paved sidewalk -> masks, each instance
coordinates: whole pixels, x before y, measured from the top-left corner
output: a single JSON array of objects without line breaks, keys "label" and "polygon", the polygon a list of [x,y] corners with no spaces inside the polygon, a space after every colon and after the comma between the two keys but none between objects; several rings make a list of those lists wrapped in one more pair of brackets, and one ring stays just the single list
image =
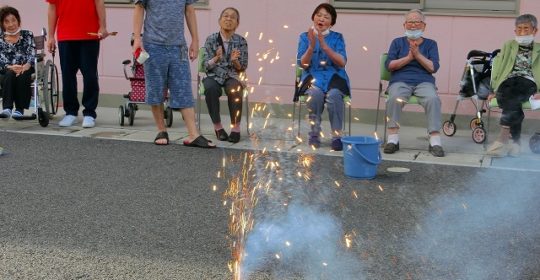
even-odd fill
[{"label": "paved sidewalk", "polygon": [[[443,136],[443,144],[446,154],[443,158],[435,158],[427,151],[428,145],[425,128],[417,127],[402,127],[400,134],[400,151],[391,155],[382,153],[383,160],[460,166],[483,167],[489,167],[535,171],[540,171],[540,156],[531,152],[528,147],[529,135],[523,135],[523,153],[521,157],[497,159],[484,155],[484,147],[473,142],[470,129],[460,128],[453,137]],[[82,117],[79,117],[78,124],[69,128],[62,128],[57,125],[63,115],[62,108],[59,114],[52,118],[48,127],[43,128],[35,121],[0,120],[0,131],[8,131],[25,133],[79,137],[87,137],[133,141],[152,142],[156,133],[151,113],[146,106],[141,105],[135,117],[133,126],[129,126],[126,118],[124,126],[119,126],[118,108],[98,107],[98,117],[96,121],[96,127],[88,129],[81,128]],[[250,119],[250,137],[247,137],[246,125],[242,123],[242,137],[240,142],[235,144],[217,141],[213,132],[210,120],[207,114],[201,115],[201,132],[209,139],[217,143],[218,147],[237,149],[253,149],[297,153],[309,151],[318,154],[336,156],[342,156],[341,152],[330,151],[330,139],[324,139],[320,149],[314,150],[306,144],[306,136],[308,129],[307,121],[302,122],[300,138],[297,137],[297,124],[293,125],[292,120],[268,117],[268,112],[260,111]],[[172,143],[181,144],[187,133],[179,112],[174,112],[173,124],[169,131]],[[373,136],[375,125],[356,122],[352,123],[352,135],[368,135]],[[323,129],[329,133],[329,122],[323,122]],[[382,137],[383,129],[381,124],[378,130],[378,136]],[[228,116],[224,116],[224,124],[228,123]],[[464,128],[467,124],[457,124]]]}]

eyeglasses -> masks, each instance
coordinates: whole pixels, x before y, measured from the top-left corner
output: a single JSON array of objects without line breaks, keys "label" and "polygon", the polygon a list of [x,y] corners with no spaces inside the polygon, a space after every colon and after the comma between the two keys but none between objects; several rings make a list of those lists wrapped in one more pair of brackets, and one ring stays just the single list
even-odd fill
[{"label": "eyeglasses", "polygon": [[406,21],[405,23],[410,25],[414,25],[423,24],[423,21]]}]

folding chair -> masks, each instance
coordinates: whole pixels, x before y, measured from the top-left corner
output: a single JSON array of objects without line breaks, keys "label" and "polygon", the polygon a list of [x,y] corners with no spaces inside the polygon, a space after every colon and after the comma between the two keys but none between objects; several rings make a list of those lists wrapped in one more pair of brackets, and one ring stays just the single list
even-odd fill
[{"label": "folding chair", "polygon": [[[301,78],[303,71],[302,67],[296,66],[295,69],[295,91],[293,101],[293,105],[292,124],[293,128],[295,123],[296,117],[296,111],[298,111],[297,115],[298,119],[298,129],[297,136],[300,137],[301,133],[302,108],[302,105],[305,105],[307,102],[309,97],[304,94],[299,94],[299,90],[301,86]],[[348,135],[351,136],[351,124],[352,114],[351,97],[347,95],[343,96],[344,104],[344,112],[347,112],[345,106],[348,106],[348,118],[344,116],[343,123],[343,127],[346,127],[346,118],[348,121]],[[296,109],[298,106],[298,110]]]},{"label": "folding chair", "polygon": [[[197,86],[198,87],[197,92],[197,116],[198,128],[200,132],[201,120],[201,109],[203,101],[202,100],[205,94],[205,90],[203,80],[206,76],[206,70],[204,66],[205,55],[205,51],[204,47],[199,48],[198,63]],[[249,128],[250,124],[249,119],[249,101],[248,96],[249,92],[248,92],[247,85],[243,90],[243,108],[245,108],[245,115],[246,131],[248,136],[251,135]],[[222,86],[222,92],[221,96],[226,96],[225,90]]]},{"label": "folding chair", "polygon": [[[384,98],[387,102],[388,98],[388,93],[387,91],[388,83],[391,77],[391,73],[387,70],[385,65],[388,55],[387,53],[383,53],[380,58],[380,74],[379,87],[377,107],[375,125],[375,132],[377,132],[378,126],[380,105],[380,101]],[[382,143],[386,143],[386,138],[388,119],[387,109],[385,105],[384,126],[384,134]],[[412,95],[408,101],[402,101],[407,104],[412,104],[419,105],[419,101],[415,95]]]}]

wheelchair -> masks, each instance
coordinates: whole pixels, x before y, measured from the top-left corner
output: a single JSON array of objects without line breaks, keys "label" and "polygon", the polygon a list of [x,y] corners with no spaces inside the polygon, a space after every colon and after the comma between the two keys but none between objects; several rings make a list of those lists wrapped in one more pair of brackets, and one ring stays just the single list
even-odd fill
[{"label": "wheelchair", "polygon": [[[52,59],[45,60],[46,55],[45,52],[46,30],[47,29],[43,28],[40,36],[34,36],[34,40],[36,53],[34,64],[35,72],[32,76],[32,83],[30,86],[32,89],[32,94],[29,108],[34,110],[31,115],[25,115],[21,117],[17,117],[16,120],[33,120],[38,119],[39,124],[43,127],[48,126],[51,116],[57,114],[59,103],[59,80],[57,67],[54,62],[55,54],[52,54]],[[1,82],[0,85],[0,96],[2,96],[1,87]]]}]

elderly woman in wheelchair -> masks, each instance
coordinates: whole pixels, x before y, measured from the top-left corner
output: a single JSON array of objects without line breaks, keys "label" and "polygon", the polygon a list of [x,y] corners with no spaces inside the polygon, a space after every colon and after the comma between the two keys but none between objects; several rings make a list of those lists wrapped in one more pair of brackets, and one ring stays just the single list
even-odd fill
[{"label": "elderly woman in wheelchair", "polygon": [[[3,109],[0,114],[0,118],[7,118],[22,119],[24,112],[29,106],[32,90],[31,91],[32,75],[34,72],[35,49],[32,31],[21,30],[20,25],[21,22],[19,13],[14,7],[5,6],[0,9],[0,20],[2,32],[0,36],[0,73],[1,87],[3,94]],[[15,105],[15,110],[12,106]]]}]

